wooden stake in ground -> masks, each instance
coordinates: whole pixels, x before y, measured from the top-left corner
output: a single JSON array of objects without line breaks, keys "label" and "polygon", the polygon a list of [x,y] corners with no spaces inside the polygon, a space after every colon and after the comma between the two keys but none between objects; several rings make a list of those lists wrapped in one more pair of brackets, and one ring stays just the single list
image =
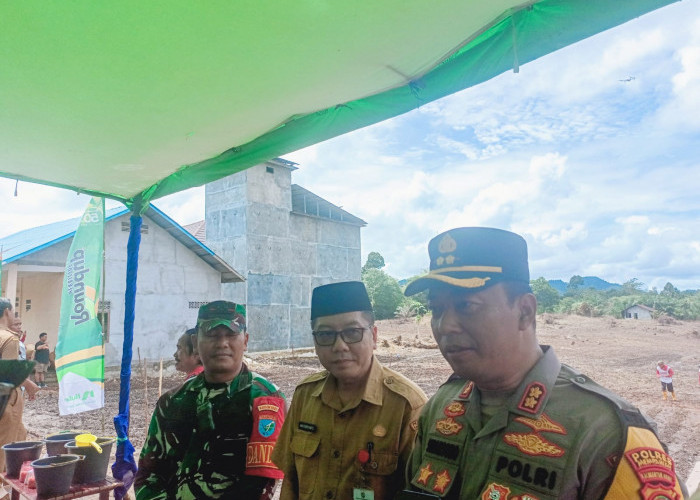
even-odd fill
[{"label": "wooden stake in ground", "polygon": [[138,363],[142,370],[143,379],[144,383],[144,396],[146,416],[146,422],[150,421],[150,416],[148,400],[147,376],[147,372],[145,358],[143,365],[141,361],[140,350],[137,346]]},{"label": "wooden stake in ground", "polygon": [[161,356],[160,361],[159,377],[158,394],[158,398],[160,399],[162,392],[163,371],[163,359]]}]

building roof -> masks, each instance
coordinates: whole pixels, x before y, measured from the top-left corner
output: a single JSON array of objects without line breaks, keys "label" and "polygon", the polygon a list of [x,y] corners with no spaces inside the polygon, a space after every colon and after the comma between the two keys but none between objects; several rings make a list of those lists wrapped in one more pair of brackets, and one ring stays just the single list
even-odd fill
[{"label": "building roof", "polygon": [[[80,217],[70,219],[32,228],[15,233],[0,239],[0,248],[2,248],[2,263],[7,264],[18,260],[26,256],[73,237],[77,229]],[[166,231],[177,240],[216,270],[221,273],[221,282],[225,283],[245,281],[243,276],[236,271],[218,256],[202,242],[156,207],[150,203],[144,215]],[[129,213],[126,207],[116,207],[105,211],[105,222]]]},{"label": "building roof", "polygon": [[321,218],[363,227],[367,225],[365,221],[355,216],[315,194],[296,184],[292,184],[291,188],[292,200],[292,212],[308,216]]},{"label": "building roof", "polygon": [[205,243],[206,237],[206,224],[205,220],[200,220],[202,221],[195,222],[191,224],[185,225],[182,227],[191,234],[198,240],[203,243]]},{"label": "building roof", "polygon": [[623,310],[626,311],[632,308],[637,307],[650,312],[656,312],[656,310],[650,307],[643,305],[639,304],[635,304],[633,305],[628,307]]}]

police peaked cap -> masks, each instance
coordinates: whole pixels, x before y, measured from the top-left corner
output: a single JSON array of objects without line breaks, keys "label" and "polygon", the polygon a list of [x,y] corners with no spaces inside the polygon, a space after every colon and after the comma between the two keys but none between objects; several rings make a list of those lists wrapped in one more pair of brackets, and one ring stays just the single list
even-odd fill
[{"label": "police peaked cap", "polygon": [[428,249],[430,260],[429,272],[410,283],[406,288],[405,295],[409,296],[438,285],[446,285],[472,291],[477,291],[498,283],[508,281],[522,282],[529,285],[530,280],[528,264],[527,242],[520,236],[511,232],[494,228],[476,227],[466,227],[448,230],[429,241]]}]

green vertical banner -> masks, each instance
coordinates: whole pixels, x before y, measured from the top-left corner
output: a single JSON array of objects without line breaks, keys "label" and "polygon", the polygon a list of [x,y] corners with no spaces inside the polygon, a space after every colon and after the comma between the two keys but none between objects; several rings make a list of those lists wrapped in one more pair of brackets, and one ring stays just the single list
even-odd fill
[{"label": "green vertical banner", "polygon": [[93,196],[81,220],[72,242],[67,258],[62,291],[60,319],[55,363],[59,389],[59,415],[68,415],[104,407],[104,353],[102,328],[97,316],[103,261],[104,199]]}]

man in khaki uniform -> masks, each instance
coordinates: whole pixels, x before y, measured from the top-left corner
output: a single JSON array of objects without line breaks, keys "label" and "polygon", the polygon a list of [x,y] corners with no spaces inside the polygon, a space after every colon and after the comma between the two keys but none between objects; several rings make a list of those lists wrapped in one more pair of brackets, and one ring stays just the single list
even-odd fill
[{"label": "man in khaki uniform", "polygon": [[457,228],[437,236],[429,244],[430,272],[406,286],[407,296],[427,289],[432,318],[431,326],[440,350],[455,374],[438,389],[421,414],[416,445],[406,473],[411,490],[401,498],[410,499],[419,492],[431,495],[426,498],[503,500],[508,499],[683,499],[684,487],[675,474],[674,463],[656,437],[654,424],[627,402],[574,369],[560,363],[550,346],[539,346],[535,331],[537,301],[530,289],[526,240],[516,234],[492,228]]},{"label": "man in khaki uniform", "polygon": [[[4,413],[0,419],[0,446],[16,441],[20,441],[26,439],[26,430],[22,422],[22,418],[24,406],[24,399],[20,387],[16,387],[11,394]],[[14,315],[12,303],[9,299],[0,296],[0,359],[7,360],[17,360],[19,355],[19,337],[10,329],[14,322]],[[0,450],[0,472],[5,470],[5,452]]]},{"label": "man in khaki uniform", "polygon": [[404,470],[413,445],[418,416],[427,398],[422,390],[399,373],[382,366],[372,352],[376,348],[377,334],[370,301],[362,282],[344,282],[318,287],[313,291],[311,310],[312,328],[318,357],[326,371],[309,376],[297,386],[290,409],[271,459],[285,473],[280,500],[298,499],[364,499],[369,500],[392,499],[403,486]]}]

